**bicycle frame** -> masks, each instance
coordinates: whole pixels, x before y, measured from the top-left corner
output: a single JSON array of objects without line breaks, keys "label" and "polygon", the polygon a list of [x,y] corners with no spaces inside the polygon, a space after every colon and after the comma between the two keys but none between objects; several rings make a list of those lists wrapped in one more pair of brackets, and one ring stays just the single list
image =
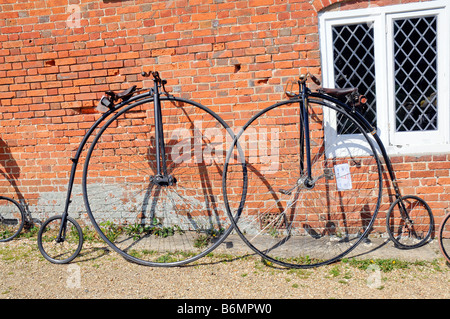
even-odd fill
[{"label": "bicycle frame", "polygon": [[[127,105],[140,100],[144,103],[154,101],[155,134],[157,161],[157,175],[152,178],[152,182],[159,185],[171,185],[176,181],[169,175],[167,175],[167,170],[165,156],[162,119],[160,99],[160,88],[164,85],[159,77],[154,77],[154,87],[146,92],[137,95],[129,99],[123,101],[116,105],[108,106],[109,109],[94,123],[86,133],[79,145],[77,150],[75,156],[71,158],[72,164],[67,190],[65,203],[61,221],[61,227],[58,234],[57,242],[64,240],[66,231],[67,219],[73,188],[75,176],[80,158],[84,148],[94,131],[113,113]],[[168,95],[168,92],[163,91]]]}]

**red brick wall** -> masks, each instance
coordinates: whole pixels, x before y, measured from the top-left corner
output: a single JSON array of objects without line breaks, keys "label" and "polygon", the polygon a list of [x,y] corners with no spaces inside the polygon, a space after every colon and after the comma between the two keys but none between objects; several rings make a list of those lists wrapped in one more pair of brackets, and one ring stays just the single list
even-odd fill
[{"label": "red brick wall", "polygon": [[[335,0],[299,0],[295,1],[265,0],[236,1],[222,0],[129,1],[103,0],[51,0],[43,1],[3,0],[0,5],[0,174],[0,193],[24,199],[33,211],[45,211],[51,216],[52,204],[56,208],[53,214],[60,213],[71,166],[70,160],[85,132],[99,115],[92,109],[104,91],[124,89],[134,84],[142,86],[141,71],[158,70],[168,82],[168,87],[178,95],[198,101],[215,111],[233,127],[238,128],[258,110],[283,98],[283,87],[286,80],[306,71],[321,75],[318,28],[318,12],[322,10],[341,10],[413,2],[418,0],[343,1]],[[405,156],[392,159],[404,193],[421,194],[432,206],[438,223],[449,205],[450,198],[449,155],[430,155],[418,158]],[[50,200],[47,209],[37,207],[41,194],[50,192],[60,194],[59,199]],[[80,170],[75,184],[80,184]]]}]

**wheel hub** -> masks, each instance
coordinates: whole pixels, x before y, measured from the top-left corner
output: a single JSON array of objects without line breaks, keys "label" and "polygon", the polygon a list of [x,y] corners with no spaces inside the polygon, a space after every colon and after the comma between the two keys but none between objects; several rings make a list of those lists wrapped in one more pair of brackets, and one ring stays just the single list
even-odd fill
[{"label": "wheel hub", "polygon": [[154,185],[161,186],[171,186],[176,184],[177,180],[171,175],[164,176],[160,175],[150,176],[150,180]]}]

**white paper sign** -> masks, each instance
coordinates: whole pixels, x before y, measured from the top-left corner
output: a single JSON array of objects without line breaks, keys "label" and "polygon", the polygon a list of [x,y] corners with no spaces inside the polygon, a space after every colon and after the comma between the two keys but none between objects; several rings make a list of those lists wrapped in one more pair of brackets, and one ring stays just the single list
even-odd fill
[{"label": "white paper sign", "polygon": [[337,188],[339,191],[352,189],[352,182],[350,173],[350,169],[349,165],[347,163],[343,164],[335,165],[334,168],[336,179]]}]

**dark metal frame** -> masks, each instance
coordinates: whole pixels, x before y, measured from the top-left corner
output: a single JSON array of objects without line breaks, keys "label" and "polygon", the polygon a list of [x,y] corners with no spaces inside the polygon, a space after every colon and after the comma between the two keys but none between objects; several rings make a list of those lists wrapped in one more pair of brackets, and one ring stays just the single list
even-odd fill
[{"label": "dark metal frame", "polygon": [[[163,130],[160,98],[160,94],[169,95],[165,88],[166,81],[161,79],[158,72],[147,73],[143,72],[142,75],[146,77],[152,75],[154,83],[153,88],[145,90],[145,92],[132,96],[136,90],[135,86],[121,93],[117,94],[111,91],[106,92],[107,95],[103,96],[100,101],[99,106],[108,109],[89,129],[81,141],[74,157],[71,158],[72,164],[70,175],[68,183],[64,210],[61,216],[61,226],[55,242],[64,242],[66,235],[67,221],[69,214],[69,207],[71,203],[71,198],[75,176],[80,158],[84,148],[92,134],[99,126],[103,122],[113,113],[127,105],[137,101],[141,104],[152,101],[154,102],[154,113],[156,132],[155,131],[156,146],[157,174],[151,178],[152,182],[157,185],[172,185],[177,182],[172,176],[167,174],[167,169],[165,156]],[[114,103],[121,98],[123,99],[119,104]],[[76,257],[76,255],[65,261],[68,262]],[[86,203],[86,196],[84,197]]]},{"label": "dark metal frame", "polygon": [[[361,126],[368,137],[372,134],[375,145],[371,148],[374,150],[379,149],[389,174],[395,194],[396,199],[390,206],[386,219],[387,226],[389,226],[389,217],[394,208],[398,206],[404,222],[411,227],[415,224],[409,215],[404,201],[408,199],[420,202],[424,205],[428,212],[430,219],[430,227],[428,233],[419,243],[412,245],[404,245],[397,240],[392,233],[390,227],[386,227],[390,237],[398,248],[407,249],[416,248],[425,244],[430,237],[434,229],[434,219],[430,208],[423,199],[412,195],[403,196],[400,191],[393,167],[392,163],[382,142],[377,133],[377,129],[370,124],[357,109],[364,106],[366,99],[363,95],[359,95],[357,88],[329,89],[321,88],[317,92],[313,92],[307,87],[306,82],[309,77],[316,85],[320,85],[320,81],[314,76],[308,73],[307,75],[302,75],[297,82],[299,89],[298,93],[293,93],[290,89],[285,91],[290,100],[277,103],[262,110],[255,115],[247,122],[236,136],[232,145],[227,154],[226,163],[224,169],[223,182],[222,186],[226,203],[227,202],[226,185],[226,175],[228,166],[228,162],[232,154],[233,150],[238,144],[238,140],[246,128],[257,118],[261,115],[272,109],[290,102],[298,103],[300,108],[300,119],[301,127],[299,137],[302,141],[300,146],[301,150],[300,158],[304,159],[300,163],[301,177],[305,171],[306,175],[302,181],[305,188],[310,188],[314,187],[314,180],[312,176],[308,112],[308,101],[314,101],[318,104],[325,104],[330,103],[335,108],[349,115]],[[283,262],[278,261],[269,257],[251,245],[240,231],[237,224],[245,204],[245,198],[238,209],[236,214],[233,217],[228,204],[225,206],[234,226],[245,243],[257,253],[263,257],[286,266]],[[372,220],[367,229],[372,227],[381,203],[381,195],[378,200]],[[352,250],[358,245],[357,244],[339,256],[329,261],[331,262],[341,258]],[[278,190],[284,194],[289,194],[293,189],[288,190]],[[340,100],[345,97],[348,101],[345,103]],[[243,192],[245,195],[247,191],[245,184]],[[321,102],[313,99],[318,99],[326,102]],[[380,183],[380,196],[382,186]],[[360,243],[363,237],[357,242]],[[372,144],[372,140],[367,140]],[[306,173],[305,170],[305,161],[306,163]],[[378,161],[378,165],[382,164]]]}]

